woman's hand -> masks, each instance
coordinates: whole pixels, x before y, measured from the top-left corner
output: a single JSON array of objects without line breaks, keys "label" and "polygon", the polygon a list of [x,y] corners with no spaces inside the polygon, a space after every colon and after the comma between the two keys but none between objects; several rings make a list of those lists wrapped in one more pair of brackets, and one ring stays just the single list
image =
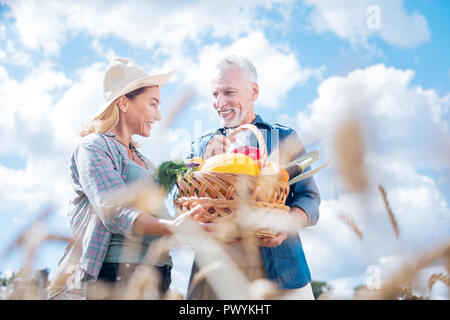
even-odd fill
[{"label": "woman's hand", "polygon": [[194,216],[204,213],[205,209],[201,205],[197,205],[197,206],[190,210],[180,215],[174,220],[161,219],[150,215],[145,213],[139,215],[134,222],[133,230],[134,234],[143,235],[156,235],[160,236],[169,235],[173,234],[179,226],[180,226],[188,219],[193,219]]},{"label": "woman's hand", "polygon": [[[167,221],[167,225],[169,229],[170,233],[171,233],[175,232],[177,228],[181,226],[186,220],[191,219],[195,221],[194,219],[196,217],[201,216],[205,214],[208,214],[206,210],[199,204],[192,209],[183,213],[180,215],[175,219],[171,221]],[[196,221],[199,224],[204,228],[206,229],[205,223],[200,222]]]}]

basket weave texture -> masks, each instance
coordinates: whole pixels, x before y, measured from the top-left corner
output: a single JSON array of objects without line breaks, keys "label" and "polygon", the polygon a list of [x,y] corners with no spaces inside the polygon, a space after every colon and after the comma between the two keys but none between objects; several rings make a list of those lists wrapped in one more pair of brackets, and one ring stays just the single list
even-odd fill
[{"label": "basket weave texture", "polygon": [[[213,172],[200,171],[196,171],[178,180],[177,184],[179,192],[178,197],[174,200],[174,204],[184,211],[190,210],[200,203],[207,211],[202,217],[202,222],[210,222],[221,217],[238,214],[239,210],[243,205],[252,208],[262,208],[275,211],[284,214],[288,214],[290,208],[284,204],[289,193],[289,187],[288,183],[280,180],[274,175],[264,175],[256,176],[241,174]],[[250,130],[257,138],[261,155],[261,161],[264,167],[267,161],[267,151],[264,139],[260,130],[253,125],[247,124],[236,129],[228,138],[231,139],[239,132],[243,130]],[[274,237],[278,234],[269,230],[258,229],[255,234],[260,237]]]}]

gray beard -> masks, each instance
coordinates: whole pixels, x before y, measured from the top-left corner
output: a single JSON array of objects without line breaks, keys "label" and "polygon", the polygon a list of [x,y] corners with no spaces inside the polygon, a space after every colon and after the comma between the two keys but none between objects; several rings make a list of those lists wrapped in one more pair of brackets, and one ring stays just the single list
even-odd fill
[{"label": "gray beard", "polygon": [[236,109],[232,109],[235,110],[235,117],[230,121],[226,121],[222,118],[220,116],[220,120],[223,126],[225,127],[229,127],[231,128],[236,127],[242,124],[242,122],[245,116],[242,112],[236,112]]}]

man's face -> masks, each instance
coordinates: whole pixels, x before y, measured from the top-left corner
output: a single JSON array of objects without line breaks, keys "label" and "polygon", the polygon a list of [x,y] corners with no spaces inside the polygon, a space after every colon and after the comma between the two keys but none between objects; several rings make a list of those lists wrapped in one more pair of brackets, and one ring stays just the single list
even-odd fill
[{"label": "man's face", "polygon": [[256,97],[252,88],[257,84],[249,85],[248,80],[242,76],[240,71],[236,66],[231,66],[221,71],[218,71],[212,82],[212,89],[213,105],[218,114],[221,121],[224,127],[235,127],[243,124],[253,106],[254,100]]}]

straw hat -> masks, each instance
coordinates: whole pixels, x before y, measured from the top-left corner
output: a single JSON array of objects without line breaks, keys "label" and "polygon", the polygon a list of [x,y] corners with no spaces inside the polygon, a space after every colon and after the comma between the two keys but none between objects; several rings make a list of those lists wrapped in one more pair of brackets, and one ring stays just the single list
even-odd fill
[{"label": "straw hat", "polygon": [[127,58],[115,58],[106,69],[103,84],[103,90],[104,104],[99,109],[93,118],[97,117],[102,113],[119,97],[140,88],[148,86],[157,86],[162,87],[169,79],[174,72],[174,70],[166,74],[149,75],[131,59]]}]

